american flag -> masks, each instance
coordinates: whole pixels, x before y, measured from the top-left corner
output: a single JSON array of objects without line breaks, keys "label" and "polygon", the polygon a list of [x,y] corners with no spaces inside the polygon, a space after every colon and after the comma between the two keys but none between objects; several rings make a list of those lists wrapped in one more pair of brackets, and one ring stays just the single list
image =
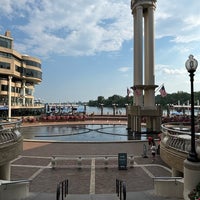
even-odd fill
[{"label": "american flag", "polygon": [[131,91],[127,86],[127,94],[128,98],[129,96],[131,92]]},{"label": "american flag", "polygon": [[168,96],[167,95],[167,93],[165,89],[164,84],[159,91],[162,97]]},{"label": "american flag", "polygon": [[141,94],[141,91],[135,86],[132,87],[133,90],[135,95],[137,96],[141,96],[142,92]]}]

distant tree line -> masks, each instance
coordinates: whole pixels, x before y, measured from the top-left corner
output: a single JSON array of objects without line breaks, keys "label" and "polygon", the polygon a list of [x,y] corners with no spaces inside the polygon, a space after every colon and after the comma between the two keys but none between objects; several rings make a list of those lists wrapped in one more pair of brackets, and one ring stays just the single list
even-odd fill
[{"label": "distant tree line", "polygon": [[[126,104],[132,105],[133,103],[133,96],[129,96],[124,97],[119,95],[114,95],[110,97],[109,96],[106,100],[103,96],[99,96],[98,95],[97,100],[90,100],[87,105],[89,106],[93,106],[97,107],[101,105],[102,103],[104,106],[105,107],[111,107],[114,105],[112,104],[117,104],[118,107],[125,107]],[[182,104],[180,105],[185,104],[185,105],[189,102],[190,104],[190,93],[185,92],[181,91],[176,92],[178,93],[167,94],[167,96],[163,97],[161,95],[157,95],[155,98],[155,99],[156,104],[162,105],[160,106],[165,109],[170,104],[175,104],[173,105]],[[197,105],[197,102],[200,101],[200,92],[194,92],[194,97],[195,105]]]}]

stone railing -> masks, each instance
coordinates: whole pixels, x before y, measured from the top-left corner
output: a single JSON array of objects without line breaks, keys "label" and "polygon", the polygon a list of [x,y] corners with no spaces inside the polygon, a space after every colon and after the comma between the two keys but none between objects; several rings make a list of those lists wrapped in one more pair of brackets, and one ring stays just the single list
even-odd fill
[{"label": "stone railing", "polygon": [[[163,145],[167,148],[171,148],[175,150],[176,151],[188,154],[191,148],[191,138],[190,133],[191,135],[190,128],[190,124],[186,123],[170,122],[172,123],[166,123],[161,125],[162,135],[161,141]],[[196,150],[198,154],[199,158],[200,156],[200,133],[196,133],[195,135],[196,141]]]},{"label": "stone railing", "polygon": [[23,138],[21,134],[18,129],[21,123],[21,120],[12,118],[8,119],[0,119],[0,180],[10,180],[10,174],[11,168],[10,161],[18,157],[21,153],[23,149]]},{"label": "stone railing", "polygon": [[19,129],[21,123],[21,119],[16,119],[12,118],[10,119],[5,119],[7,120],[1,119],[0,120],[0,145],[1,145],[13,142],[17,142],[17,141],[22,139],[22,135],[21,134],[18,130],[18,127]]}]

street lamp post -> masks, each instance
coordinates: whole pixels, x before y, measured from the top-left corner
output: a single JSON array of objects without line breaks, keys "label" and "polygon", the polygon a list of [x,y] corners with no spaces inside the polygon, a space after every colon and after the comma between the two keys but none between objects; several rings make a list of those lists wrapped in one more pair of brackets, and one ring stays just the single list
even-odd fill
[{"label": "street lamp post", "polygon": [[102,103],[100,104],[101,110],[101,117],[103,114],[103,108],[104,104]]},{"label": "street lamp post", "polygon": [[198,65],[198,63],[196,59],[195,60],[193,55],[190,55],[188,60],[186,61],[185,66],[187,70],[189,73],[191,85],[191,149],[187,158],[187,160],[191,161],[192,162],[198,162],[199,160],[196,152],[195,141],[195,127],[194,110],[194,93],[193,89],[194,73],[195,72]]}]

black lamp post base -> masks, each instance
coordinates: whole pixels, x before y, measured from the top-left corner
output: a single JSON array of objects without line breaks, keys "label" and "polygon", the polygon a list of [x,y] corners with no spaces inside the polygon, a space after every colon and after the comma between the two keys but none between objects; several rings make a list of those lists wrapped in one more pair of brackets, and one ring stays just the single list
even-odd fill
[{"label": "black lamp post base", "polygon": [[195,162],[200,162],[200,158],[199,160],[198,156],[196,152],[189,152],[189,154],[187,158],[188,161]]}]

